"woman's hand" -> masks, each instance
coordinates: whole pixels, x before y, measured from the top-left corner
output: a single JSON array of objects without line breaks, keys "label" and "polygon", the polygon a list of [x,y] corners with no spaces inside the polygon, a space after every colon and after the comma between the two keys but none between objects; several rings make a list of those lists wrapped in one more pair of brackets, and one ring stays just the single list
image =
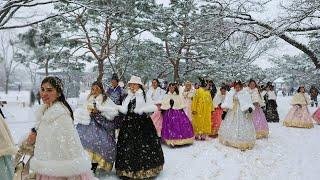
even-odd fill
[{"label": "woman's hand", "polygon": [[37,133],[35,132],[30,132],[27,139],[29,145],[31,145],[35,144],[36,140]]},{"label": "woman's hand", "polygon": [[95,108],[91,110],[91,113],[98,114],[96,113],[100,113],[100,112],[97,108]]}]

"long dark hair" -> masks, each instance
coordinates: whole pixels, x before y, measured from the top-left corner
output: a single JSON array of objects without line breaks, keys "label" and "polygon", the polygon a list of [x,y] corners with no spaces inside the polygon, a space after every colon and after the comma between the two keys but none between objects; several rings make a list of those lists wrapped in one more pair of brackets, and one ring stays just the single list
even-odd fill
[{"label": "long dark hair", "polygon": [[253,83],[255,84],[255,88],[257,88],[257,84],[255,80],[251,79],[250,78],[248,85],[249,87],[250,83],[254,82]]},{"label": "long dark hair", "polygon": [[174,86],[175,88],[175,90],[173,91],[175,91],[177,95],[179,95],[179,91],[178,87],[176,83],[170,83],[167,88],[167,90],[166,94],[168,94],[169,90],[170,85],[171,86]]},{"label": "long dark hair", "polygon": [[234,84],[234,87],[238,85],[242,88],[243,88],[243,83],[239,80],[235,81],[234,80],[233,86]]},{"label": "long dark hair", "polygon": [[[100,88],[102,96],[103,96],[103,102],[105,102],[107,100],[108,96],[105,91],[102,83],[97,81],[96,81],[92,83],[91,88],[94,86],[98,86]],[[92,89],[88,97],[88,99],[91,95],[92,96]]]},{"label": "long dark hair", "polygon": [[44,78],[41,83],[41,86],[46,83],[49,83],[57,92],[59,96],[56,100],[60,102],[69,110],[72,120],[74,120],[73,110],[72,109],[68,102],[66,100],[65,96],[63,92],[63,84],[61,79],[57,77],[49,76],[45,78]]},{"label": "long dark hair", "polygon": [[155,81],[157,82],[158,87],[162,88],[161,87],[160,82],[158,79],[153,79],[152,82]]},{"label": "long dark hair", "polygon": [[144,99],[146,103],[146,94],[144,89],[142,85],[140,84],[139,83],[139,88],[142,90]]},{"label": "long dark hair", "polygon": [[298,93],[300,93],[302,88],[304,88],[306,93],[306,90],[304,86],[299,86],[299,88],[297,90]]}]

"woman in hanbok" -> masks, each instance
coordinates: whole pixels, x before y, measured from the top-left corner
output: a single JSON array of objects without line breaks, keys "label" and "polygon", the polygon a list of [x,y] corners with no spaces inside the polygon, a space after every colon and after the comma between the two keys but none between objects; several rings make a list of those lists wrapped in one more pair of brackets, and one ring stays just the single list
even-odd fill
[{"label": "woman in hanbok", "polygon": [[264,110],[267,121],[268,122],[279,122],[279,116],[277,108],[277,103],[276,101],[277,97],[273,89],[273,88],[272,84],[267,84],[264,91],[262,91],[261,95],[265,101],[266,106],[265,106]]},{"label": "woman in hanbok", "polygon": [[[111,87],[108,88],[106,92],[109,98],[117,105],[121,105],[121,104],[124,99],[126,95],[125,91],[124,91],[123,87],[120,86],[119,79],[118,75],[115,72],[112,76],[111,81]],[[118,135],[119,129],[120,129],[123,118],[123,116],[124,115],[120,114],[114,118],[114,122],[116,131],[116,138]]]},{"label": "woman in hanbok", "polygon": [[162,101],[161,110],[163,110],[163,124],[161,136],[163,141],[168,145],[173,146],[191,144],[194,142],[194,134],[192,125],[189,119],[183,109],[184,109],[185,105],[183,100],[179,93],[178,87],[176,87],[174,83],[170,83],[168,87],[167,93]]},{"label": "woman in hanbok", "polygon": [[320,124],[320,108],[318,108],[313,114],[313,116],[312,116],[315,121],[319,124]]},{"label": "woman in hanbok", "polygon": [[13,158],[13,154],[14,156],[17,152],[17,148],[16,148],[12,137],[9,129],[5,121],[1,115],[0,117],[0,179],[3,180],[12,180],[13,178],[14,171]]},{"label": "woman in hanbok", "polygon": [[194,91],[192,88],[192,83],[188,81],[185,83],[185,87],[183,92],[182,93],[182,97],[183,95],[184,102],[186,106],[185,106],[184,110],[188,117],[191,122],[192,120],[192,112],[191,108],[192,104],[192,100],[195,92]]},{"label": "woman in hanbok", "polygon": [[222,121],[222,117],[225,109],[221,108],[221,104],[222,104],[225,98],[227,92],[225,87],[221,87],[219,92],[215,95],[213,102],[214,110],[212,113],[212,132],[211,136],[215,138],[216,137],[217,137],[220,126]]},{"label": "woman in hanbok", "polygon": [[108,97],[104,90],[102,83],[98,82],[94,82],[91,87],[91,91],[84,106],[76,110],[75,115],[75,122],[77,125],[77,130],[80,137],[81,142],[83,146],[88,153],[91,159],[92,163],[92,170],[95,172],[97,168],[101,169],[107,172],[111,172],[116,156],[115,126],[113,121],[114,117],[118,115],[118,108],[114,102]]},{"label": "woman in hanbok", "polygon": [[266,106],[265,105],[264,100],[263,100],[259,91],[257,87],[257,85],[255,81],[251,79],[249,82],[248,87],[249,88],[245,88],[249,93],[251,96],[252,101],[255,107],[254,111],[253,112],[253,122],[255,129],[256,133],[256,137],[257,139],[266,138],[268,137],[269,131],[268,124],[264,113],[262,107]]},{"label": "woman in hanbok", "polygon": [[211,124],[211,113],[213,110],[213,104],[207,81],[202,78],[200,78],[201,83],[200,84],[200,88],[196,90],[192,103],[192,123],[196,137],[195,138],[199,140],[206,140],[207,136],[211,134],[212,133]]},{"label": "woman in hanbok", "polygon": [[287,115],[284,120],[283,124],[288,127],[308,128],[313,128],[313,121],[310,113],[308,109],[308,105],[309,105],[311,100],[310,99],[309,95],[305,92],[305,90],[304,86],[300,86],[297,91],[297,92],[292,98],[291,103],[292,107]]},{"label": "woman in hanbok", "polygon": [[160,88],[160,83],[158,79],[153,79],[152,84],[152,85],[148,91],[147,93],[147,97],[152,100],[153,104],[157,106],[158,109],[151,115],[151,118],[155,127],[157,131],[158,136],[161,137],[161,132],[163,119],[162,114],[160,110],[162,100],[165,94],[165,92],[164,90]]},{"label": "woman in hanbok", "polygon": [[91,169],[91,162],[81,143],[79,136],[73,124],[73,112],[70,106],[67,102],[63,93],[63,88],[62,81],[56,77],[47,77],[42,81],[40,94],[44,104],[39,109],[36,114],[38,124],[36,126],[37,134],[33,158],[31,160],[30,167],[32,171],[36,173],[37,180],[59,180],[63,179],[82,180],[88,180],[95,179],[92,174]]},{"label": "woman in hanbok", "polygon": [[136,179],[153,178],[159,174],[163,170],[164,158],[161,143],[151,119],[148,114],[157,110],[157,107],[152,103],[151,99],[148,99],[144,91],[142,82],[140,77],[132,76],[128,83],[130,88],[128,95],[121,106],[119,107],[119,111],[126,114],[121,128],[119,134],[117,145],[117,153],[115,166],[117,175],[125,179]]},{"label": "woman in hanbok", "polygon": [[218,133],[219,135],[218,137],[220,142],[225,145],[234,147],[239,149],[243,151],[248,149],[252,149],[255,143],[256,139],[256,135],[254,126],[252,120],[252,114],[254,107],[252,102],[251,97],[248,91],[242,90],[243,86],[241,81],[236,81],[233,88],[227,93],[225,100],[220,107],[228,109],[228,111],[224,121],[223,121]]}]

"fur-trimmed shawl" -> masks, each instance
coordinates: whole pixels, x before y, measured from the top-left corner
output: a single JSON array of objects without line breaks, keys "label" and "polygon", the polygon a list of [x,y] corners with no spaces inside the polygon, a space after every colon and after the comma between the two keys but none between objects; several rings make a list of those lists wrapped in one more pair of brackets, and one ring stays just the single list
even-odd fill
[{"label": "fur-trimmed shawl", "polygon": [[139,114],[155,112],[157,110],[157,106],[155,106],[150,98],[146,97],[146,101],[145,101],[142,90],[140,88],[137,92],[133,93],[130,91],[129,90],[128,95],[126,98],[123,102],[121,106],[118,106],[119,111],[124,114],[127,114],[128,109],[128,105],[132,99],[136,98],[136,106],[134,110],[135,113]]},{"label": "fur-trimmed shawl", "polygon": [[251,96],[251,98],[253,103],[258,103],[261,107],[265,106],[265,103],[261,96],[261,95],[258,90],[257,88],[252,89],[248,88],[243,89],[246,90],[247,90]]},{"label": "fur-trimmed shawl", "polygon": [[165,96],[165,91],[159,87],[158,87],[155,89],[152,87],[151,86],[147,93],[147,97],[154,103],[152,104],[161,104],[162,101],[164,96]]},{"label": "fur-trimmed shawl", "polygon": [[67,177],[90,172],[91,166],[91,162],[81,143],[79,136],[73,124],[72,119],[68,110],[61,102],[57,102],[45,109],[45,105],[41,107],[37,113],[38,121],[38,129],[34,152],[34,156],[31,160],[30,166],[33,172],[45,175],[59,177]]},{"label": "fur-trimmed shawl", "polygon": [[309,95],[306,93],[298,93],[294,94],[294,95],[291,100],[291,105],[297,105],[295,104],[305,105],[309,105],[311,101]]},{"label": "fur-trimmed shawl", "polygon": [[214,106],[214,108],[216,108],[220,105],[218,104],[222,104],[224,102],[226,95],[222,95],[221,92],[218,92],[215,96],[213,100],[214,104],[213,102]]},{"label": "fur-trimmed shawl", "polygon": [[0,115],[0,157],[6,155],[12,155],[16,154],[17,150],[17,148],[15,146],[12,136],[8,127],[4,119]]},{"label": "fur-trimmed shawl", "polygon": [[235,95],[238,99],[240,104],[240,107],[241,111],[245,111],[249,109],[251,107],[253,110],[254,108],[254,106],[252,102],[250,94],[246,90],[242,90],[238,92],[237,92],[232,88],[227,94],[225,100],[222,104],[221,106],[222,108],[233,109],[234,97]]},{"label": "fur-trimmed shawl", "polygon": [[177,93],[171,94],[173,93],[168,92],[168,94],[166,94],[162,102],[161,109],[166,110],[170,109],[171,108],[170,103],[171,98],[174,102],[173,109],[178,110],[185,108],[185,105],[183,100],[181,96],[176,94]]},{"label": "fur-trimmed shawl", "polygon": [[277,98],[277,97],[274,91],[263,91],[261,94],[262,98],[263,97],[267,94],[268,94],[268,100],[276,100]]},{"label": "fur-trimmed shawl", "polygon": [[97,108],[106,119],[111,120],[113,120],[116,115],[117,117],[118,113],[117,105],[109,98],[104,102],[103,101],[103,96],[101,95],[99,95],[95,98],[92,96],[89,97],[84,105],[79,108],[76,109],[74,113],[75,124],[79,124],[88,125],[90,124],[90,113],[88,109],[93,107],[93,103],[94,101],[96,102],[96,106]]}]

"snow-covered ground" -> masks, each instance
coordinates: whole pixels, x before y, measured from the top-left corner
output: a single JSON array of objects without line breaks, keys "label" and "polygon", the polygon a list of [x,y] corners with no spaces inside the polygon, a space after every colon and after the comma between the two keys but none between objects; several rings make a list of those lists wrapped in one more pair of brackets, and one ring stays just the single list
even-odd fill
[{"label": "snow-covered ground", "polygon": [[[287,180],[316,180],[320,179],[320,126],[315,124],[314,129],[307,129],[289,128],[282,126],[282,123],[270,123],[270,136],[268,139],[258,140],[253,150],[242,152],[236,149],[222,145],[215,139],[211,139],[205,142],[196,142],[191,146],[176,148],[171,148],[163,146],[165,157],[165,164],[163,172],[156,178],[160,180],[169,180],[173,179],[178,180],[221,180],[268,180],[272,179]],[[34,123],[34,111],[38,106],[28,107],[29,97],[29,92],[10,92],[8,96],[0,92],[0,100],[7,100],[8,104],[3,108],[4,112],[7,116],[7,121],[16,142],[27,133]],[[279,96],[278,99],[280,118],[283,119],[290,107],[289,105],[290,97],[285,97]],[[113,171],[109,176],[101,175],[99,179],[118,179]],[[76,106],[76,100],[72,99],[71,105]],[[315,108],[310,108],[311,113],[315,111]]]}]

